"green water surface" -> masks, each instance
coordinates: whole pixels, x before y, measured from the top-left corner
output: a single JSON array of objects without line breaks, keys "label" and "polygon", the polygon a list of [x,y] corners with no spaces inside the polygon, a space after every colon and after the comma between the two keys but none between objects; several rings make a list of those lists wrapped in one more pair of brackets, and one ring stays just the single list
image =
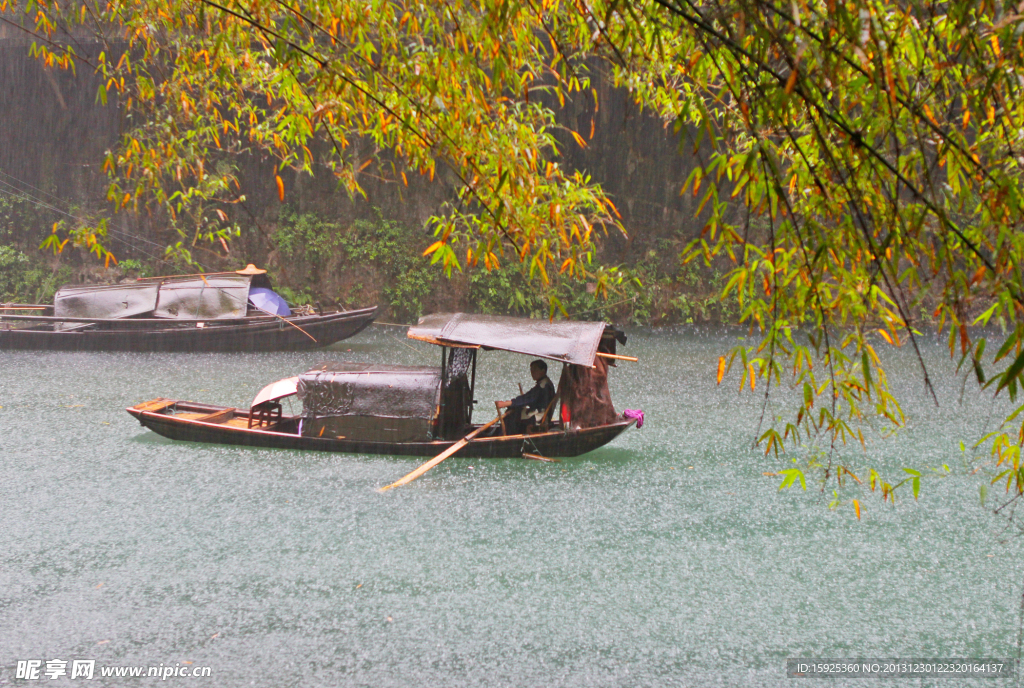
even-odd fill
[{"label": "green water surface", "polygon": [[[832,512],[816,489],[777,491],[779,479],[763,476],[788,464],[751,449],[761,395],[736,394],[737,377],[715,386],[715,361],[738,337],[729,333],[635,333],[624,350],[642,361],[614,368],[609,379],[616,408],[643,408],[648,423],[589,455],[552,464],[520,460],[451,459],[409,486],[381,494],[376,490],[417,466],[416,458],[312,453],[171,442],[140,427],[123,408],[158,396],[244,406],[265,383],[294,374],[326,359],[437,365],[437,350],[405,339],[400,329],[376,327],[325,352],[276,354],[0,353],[0,685],[155,685],[157,679],[15,680],[17,660],[95,659],[98,665],[211,666],[212,678],[171,678],[169,683],[217,686],[659,686],[1017,685],[1015,681],[846,680],[786,679],[786,657],[1016,657],[1021,591],[1020,542],[978,501],[979,478],[962,470],[960,439],[979,437],[1008,407],[949,377],[949,355],[937,341],[923,345],[941,405],[925,394],[912,353],[892,353],[891,381],[904,400],[909,424],[899,437],[841,451],[885,469],[950,465],[952,477],[925,480],[918,503],[908,493],[894,509],[867,495],[861,522],[848,503]],[[492,352],[480,354],[478,419],[493,417],[493,400],[510,397],[529,382],[526,357]]]}]

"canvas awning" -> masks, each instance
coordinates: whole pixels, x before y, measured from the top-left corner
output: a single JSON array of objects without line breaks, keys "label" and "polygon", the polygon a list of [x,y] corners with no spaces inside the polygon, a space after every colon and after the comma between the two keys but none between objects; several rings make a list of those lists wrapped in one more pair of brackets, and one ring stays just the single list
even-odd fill
[{"label": "canvas awning", "polygon": [[156,308],[158,297],[158,283],[130,283],[128,284],[85,286],[65,286],[60,288],[54,296],[54,316],[61,317],[108,319],[115,318],[123,318],[150,313]]},{"label": "canvas awning", "polygon": [[341,362],[326,362],[298,376],[297,395],[303,403],[303,415],[307,418],[330,416],[370,416],[375,417],[432,419],[436,414],[439,401],[441,378],[440,368]]},{"label": "canvas awning", "polygon": [[250,282],[249,276],[231,274],[169,280],[161,283],[159,289],[159,296],[154,316],[160,318],[183,319],[204,319],[208,320],[246,317]]},{"label": "canvas awning", "polygon": [[250,281],[248,276],[228,274],[109,285],[79,286],[68,285],[61,288],[54,297],[54,313],[55,317],[113,319],[144,315],[158,318],[211,320],[225,318],[241,318],[246,316]]},{"label": "canvas awning", "polygon": [[489,315],[454,313],[424,315],[406,334],[410,338],[446,346],[473,346],[502,350],[579,365],[592,366],[602,338],[609,327],[604,322],[556,321]]}]

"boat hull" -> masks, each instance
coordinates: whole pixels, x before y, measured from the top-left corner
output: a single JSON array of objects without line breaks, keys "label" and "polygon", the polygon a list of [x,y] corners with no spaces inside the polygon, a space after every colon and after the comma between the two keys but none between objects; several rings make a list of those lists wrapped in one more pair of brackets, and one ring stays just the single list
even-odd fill
[{"label": "boat hull", "polygon": [[[455,440],[442,440],[426,442],[385,442],[300,436],[292,432],[277,432],[181,418],[163,411],[146,411],[142,405],[125,409],[148,429],[174,440],[256,447],[351,453],[400,455],[433,457],[455,444]],[[630,419],[596,427],[572,431],[559,430],[522,436],[474,438],[455,455],[468,458],[520,458],[525,452],[549,458],[578,456],[607,444],[636,421]],[[169,402],[169,406],[212,414],[229,411],[230,407],[211,406],[189,402]],[[242,409],[233,409],[235,418],[246,420],[249,412]],[[281,424],[293,427],[298,418],[284,419]]]},{"label": "boat hull", "polygon": [[5,329],[0,324],[0,350],[118,351],[219,352],[290,351],[317,349],[353,336],[371,323],[376,315],[377,307],[321,315],[303,316],[252,322],[219,324],[215,321],[205,322],[203,327],[156,324],[133,325],[131,320],[105,322],[95,328],[63,331],[48,331],[41,329]]}]

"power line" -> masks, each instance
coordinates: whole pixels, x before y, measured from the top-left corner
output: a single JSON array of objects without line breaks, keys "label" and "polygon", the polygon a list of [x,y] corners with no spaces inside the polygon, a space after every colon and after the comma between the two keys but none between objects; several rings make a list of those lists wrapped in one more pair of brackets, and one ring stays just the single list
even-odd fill
[{"label": "power line", "polygon": [[[84,224],[85,220],[59,208],[26,191],[0,179],[0,184],[14,191],[7,191],[0,187],[0,192],[5,193],[21,200],[33,203],[40,207],[59,213]],[[146,243],[163,250],[165,246],[145,238],[120,230],[108,227],[107,232]],[[2,175],[58,201],[64,203],[63,199],[31,185],[8,173],[0,171]],[[174,265],[161,257],[152,254],[139,247],[129,244],[129,247],[153,260],[169,265]],[[209,269],[205,265],[193,259],[195,263],[205,269]]]},{"label": "power line", "polygon": [[[0,188],[0,193],[4,193],[20,200],[34,203],[50,210],[60,213],[77,220],[84,221],[70,214],[48,205],[21,193],[18,189],[13,192]],[[170,265],[173,265],[164,259],[149,252],[137,246],[130,246],[131,249],[153,260]],[[125,234],[130,238],[142,238],[107,228],[110,231],[120,234]],[[161,248],[160,245],[153,242],[147,242]],[[5,184],[1,179],[0,184]]]},{"label": "power line", "polygon": [[26,186],[47,196],[61,203],[65,202],[61,198],[32,185],[0,169],[0,174],[13,180],[24,186]]}]

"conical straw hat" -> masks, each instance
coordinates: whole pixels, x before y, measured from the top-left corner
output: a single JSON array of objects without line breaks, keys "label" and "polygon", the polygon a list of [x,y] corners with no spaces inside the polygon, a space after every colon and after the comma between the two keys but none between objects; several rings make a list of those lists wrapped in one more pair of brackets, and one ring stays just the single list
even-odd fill
[{"label": "conical straw hat", "polygon": [[242,275],[250,275],[265,274],[267,271],[263,269],[258,269],[254,264],[250,263],[245,268],[241,270],[237,270],[236,273]]}]

